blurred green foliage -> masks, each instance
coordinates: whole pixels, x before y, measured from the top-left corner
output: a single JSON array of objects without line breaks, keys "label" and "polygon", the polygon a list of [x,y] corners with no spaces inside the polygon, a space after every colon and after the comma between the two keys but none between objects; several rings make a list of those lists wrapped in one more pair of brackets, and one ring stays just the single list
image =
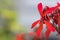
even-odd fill
[{"label": "blurred green foliage", "polygon": [[18,25],[16,18],[17,20],[17,14],[15,9],[14,11],[14,5],[15,5],[13,1],[14,0],[0,0],[0,40],[14,40],[15,34],[16,33],[18,33],[19,31],[19,33],[26,30],[24,29],[26,28],[22,27],[19,23]]}]

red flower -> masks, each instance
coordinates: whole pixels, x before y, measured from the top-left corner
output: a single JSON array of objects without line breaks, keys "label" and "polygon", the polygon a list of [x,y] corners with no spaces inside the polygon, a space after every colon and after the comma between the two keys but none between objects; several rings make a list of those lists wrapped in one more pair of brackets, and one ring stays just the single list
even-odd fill
[{"label": "red flower", "polygon": [[[47,14],[49,14],[50,12],[50,15],[55,8],[53,7],[49,8],[48,6],[47,10],[46,8],[44,12],[43,11],[42,3],[39,3],[38,6],[38,10],[41,16],[41,19],[40,19],[36,21],[32,24],[32,28],[34,28],[38,23],[39,25],[39,26],[36,32],[37,36],[39,36],[43,28],[43,24],[46,24],[48,30],[54,32],[55,30],[55,29],[49,21],[50,21],[48,17],[47,19]],[[51,33],[47,31],[48,35],[49,34]]]}]

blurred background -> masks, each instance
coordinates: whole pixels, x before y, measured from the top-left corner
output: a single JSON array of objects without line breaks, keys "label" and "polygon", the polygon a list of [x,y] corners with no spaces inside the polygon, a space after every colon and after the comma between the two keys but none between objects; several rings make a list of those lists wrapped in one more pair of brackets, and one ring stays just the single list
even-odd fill
[{"label": "blurred background", "polygon": [[[0,0],[0,40],[15,40],[15,37],[17,34],[19,34],[19,33],[27,33],[33,31],[34,29],[31,29],[31,25],[35,20],[39,19],[39,13],[37,9],[37,5],[38,5],[38,3],[42,2],[44,8],[44,6],[48,5],[49,6],[51,7],[51,6],[55,6],[57,4],[57,2],[60,2],[60,0]],[[51,36],[56,37],[56,32],[55,33],[51,33]],[[44,30],[45,30],[45,27],[44,27]],[[45,26],[45,25],[44,25]]]}]

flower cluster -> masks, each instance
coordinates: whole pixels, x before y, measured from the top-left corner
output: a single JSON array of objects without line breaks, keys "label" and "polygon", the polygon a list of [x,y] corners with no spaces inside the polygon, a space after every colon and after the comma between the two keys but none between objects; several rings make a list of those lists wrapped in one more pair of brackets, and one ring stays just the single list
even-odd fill
[{"label": "flower cluster", "polygon": [[[47,25],[46,26],[46,30],[47,29],[45,33],[47,39],[52,31],[53,32],[58,31],[56,32],[60,33],[60,24],[59,26],[60,22],[60,7],[59,9],[60,5],[58,2],[56,6],[52,7],[46,6],[44,9],[41,2],[40,4],[39,2],[38,6],[38,10],[41,17],[41,18],[36,21],[32,23],[32,28],[34,28],[38,23],[39,25],[39,26],[36,31],[36,35],[39,37],[43,28],[43,24]],[[52,22],[51,23],[51,21],[52,21]]]}]

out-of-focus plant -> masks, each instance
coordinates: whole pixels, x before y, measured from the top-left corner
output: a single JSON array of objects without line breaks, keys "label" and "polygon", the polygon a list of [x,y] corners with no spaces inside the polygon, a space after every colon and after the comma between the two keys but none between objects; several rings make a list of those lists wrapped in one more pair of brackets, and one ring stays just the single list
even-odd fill
[{"label": "out-of-focus plant", "polygon": [[23,26],[19,24],[18,25],[16,18],[17,20],[17,15],[15,11],[14,10],[2,9],[1,11],[1,15],[3,22],[2,21],[3,24],[2,25],[4,29],[5,33],[7,30],[7,32],[11,32],[10,31],[15,33],[19,32],[28,31],[24,29],[26,28],[21,27]]},{"label": "out-of-focus plant", "polygon": [[14,10],[2,9],[1,12],[2,17],[3,21],[3,24],[2,25],[6,31],[9,31],[10,25],[12,23],[16,21],[16,12]]},{"label": "out-of-focus plant", "polygon": [[13,1],[15,0],[0,0],[0,24],[1,28],[0,26],[1,31],[0,32],[3,31],[7,33],[14,32],[15,33],[17,32],[21,32],[25,31],[25,28],[21,27],[23,26],[19,24],[17,22],[17,14],[19,14],[15,12],[17,11],[13,9],[15,9],[14,5],[15,5]]},{"label": "out-of-focus plant", "polygon": [[39,37],[36,36],[35,32],[30,32],[26,34],[25,33],[21,33],[15,36],[17,37],[14,39],[19,40],[43,40],[44,39],[43,36]]},{"label": "out-of-focus plant", "polygon": [[0,0],[0,11],[2,9],[6,9],[4,8],[9,9],[14,9],[14,2],[13,1],[15,0]]},{"label": "out-of-focus plant", "polygon": [[[11,30],[11,26],[10,28],[11,23],[15,22],[16,20],[17,14],[16,16],[16,11],[14,9],[14,4],[13,0],[0,0],[0,40],[11,40],[15,37],[12,35],[11,37],[10,33],[12,33]],[[9,35],[8,36],[8,34],[9,34]]]},{"label": "out-of-focus plant", "polygon": [[4,31],[4,32],[8,31],[9,27],[9,23],[14,21],[16,18],[15,19],[16,14],[13,6],[15,6],[13,4],[13,0],[0,0],[0,27],[1,25],[0,29],[0,33]]}]

